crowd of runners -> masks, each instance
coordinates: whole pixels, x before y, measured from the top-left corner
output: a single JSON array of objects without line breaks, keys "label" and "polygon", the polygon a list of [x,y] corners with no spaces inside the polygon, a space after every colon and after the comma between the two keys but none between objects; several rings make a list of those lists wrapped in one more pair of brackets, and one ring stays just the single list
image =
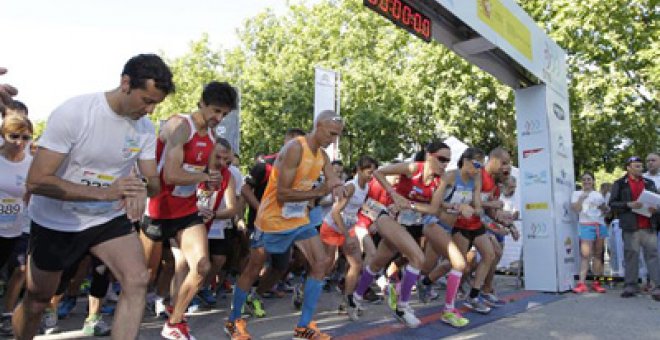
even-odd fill
[{"label": "crowd of runners", "polygon": [[[126,339],[137,338],[145,311],[166,317],[161,334],[165,339],[195,339],[186,316],[200,304],[215,306],[218,296],[233,288],[229,316],[217,324],[232,339],[251,339],[245,316],[263,317],[269,314],[263,297],[281,297],[291,291],[293,307],[301,310],[300,320],[293,327],[293,339],[331,339],[312,320],[323,289],[334,282],[340,294],[336,296],[338,309],[353,321],[358,321],[370,302],[378,299],[373,282],[385,276],[384,296],[392,316],[411,329],[421,324],[410,304],[414,290],[423,303],[440,297],[433,287],[441,280],[446,287],[443,304],[437,310],[444,322],[453,327],[464,327],[471,321],[457,309],[457,299],[474,312],[487,313],[505,303],[496,296],[493,279],[503,248],[505,235],[520,236],[513,223],[518,214],[507,208],[499,193],[511,185],[511,156],[502,148],[486,151],[471,147],[460,155],[457,170],[447,170],[452,154],[447,144],[433,139],[409,161],[384,164],[368,155],[360,156],[348,178],[341,162],[330,160],[324,150],[342,134],[345,122],[334,111],[324,111],[315,117],[311,132],[290,127],[283,137],[283,145],[273,147],[274,154],[261,157],[244,177],[237,167],[237,150],[213,131],[220,121],[237,106],[237,91],[229,84],[215,81],[204,86],[196,112],[172,115],[157,131],[147,115],[176,88],[169,68],[157,55],[135,55],[125,64],[118,87],[108,92],[88,94],[69,99],[53,111],[39,140],[31,144],[34,129],[26,114],[6,114],[2,124],[0,195],[0,266],[8,264],[10,276],[5,297],[2,332],[21,340],[56,331],[58,318],[66,317],[75,305],[82,282],[88,282],[89,312],[83,326],[83,334]],[[102,318],[103,313],[115,313],[111,328]],[[301,284],[288,287],[294,276]],[[114,298],[116,305],[103,303]]]}]

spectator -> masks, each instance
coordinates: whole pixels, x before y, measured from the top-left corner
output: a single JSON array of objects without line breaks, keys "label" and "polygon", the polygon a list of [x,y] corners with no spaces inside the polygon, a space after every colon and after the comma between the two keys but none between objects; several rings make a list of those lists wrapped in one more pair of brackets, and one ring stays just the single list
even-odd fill
[{"label": "spectator", "polygon": [[[639,290],[638,284],[639,270],[639,252],[642,247],[648,272],[656,287],[652,292],[652,296],[656,301],[660,301],[660,265],[658,259],[658,252],[657,235],[654,230],[658,226],[653,224],[651,218],[632,211],[643,207],[642,203],[636,201],[644,189],[658,193],[655,184],[650,180],[642,177],[643,165],[643,160],[636,156],[628,159],[626,163],[627,173],[613,184],[609,205],[613,211],[618,216],[620,227],[623,231],[625,278],[625,288],[620,297],[628,298],[635,296]],[[657,215],[657,210],[651,206],[650,212]]]},{"label": "spectator", "polygon": [[4,116],[6,116],[14,114],[22,115],[27,117],[28,113],[28,109],[26,105],[22,102],[18,100],[13,100],[13,101],[6,105],[5,109]]}]

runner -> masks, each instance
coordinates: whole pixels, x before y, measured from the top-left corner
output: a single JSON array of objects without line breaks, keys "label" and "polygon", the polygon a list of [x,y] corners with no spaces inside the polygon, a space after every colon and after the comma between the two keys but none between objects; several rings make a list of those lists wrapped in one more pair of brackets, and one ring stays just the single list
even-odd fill
[{"label": "runner", "polygon": [[481,260],[478,266],[473,286],[469,294],[469,298],[466,302],[467,307],[481,313],[490,313],[490,308],[483,303],[479,296],[480,289],[492,263],[494,256],[491,243],[480,217],[483,212],[481,200],[481,170],[483,166],[484,152],[476,148],[468,148],[461,156],[458,163],[459,169],[449,172],[445,176],[439,189],[439,195],[444,196],[447,189],[449,189],[448,202],[455,207],[455,215],[442,222],[452,227],[452,238],[464,256],[466,256],[471,247],[475,245],[481,256]]},{"label": "runner", "polygon": [[236,198],[236,180],[229,170],[232,154],[231,144],[225,138],[218,138],[211,161],[213,165],[208,168],[221,172],[222,180],[220,185],[216,187],[201,183],[197,191],[198,206],[200,213],[204,218],[205,225],[208,229],[209,249],[211,260],[211,269],[207,275],[205,288],[199,290],[199,296],[208,305],[215,305],[216,300],[212,293],[210,286],[215,277],[225,263],[232,249],[233,233],[232,219],[236,214],[237,205]]},{"label": "runner", "polygon": [[[342,304],[345,305],[350,319],[357,322],[359,311],[353,299],[353,294],[362,266],[362,255],[354,226],[357,222],[358,212],[366,200],[369,189],[368,183],[373,178],[373,173],[378,167],[377,161],[369,156],[362,156],[357,163],[357,175],[345,185],[346,196],[340,199],[333,204],[331,212],[325,216],[320,232],[327,257],[334,260],[339,246],[349,264],[348,270],[345,279]],[[333,260],[326,273],[330,272],[333,267]]]},{"label": "runner", "polygon": [[143,230],[142,240],[149,263],[153,263],[150,252],[156,242],[171,238],[175,241],[170,243],[175,258],[175,286],[171,299],[174,308],[160,334],[167,339],[194,339],[183,316],[193,298],[202,286],[210,267],[207,232],[197,207],[196,189],[199,183],[208,181],[210,185],[218,185],[223,178],[218,171],[210,170],[206,171],[215,141],[212,131],[229,112],[237,107],[237,93],[231,85],[214,81],[204,87],[197,111],[189,115],[175,115],[164,124],[159,134],[156,153],[160,172],[162,191],[149,201],[149,215],[153,221]]},{"label": "runner", "polygon": [[[58,285],[62,271],[75,263],[88,252],[98,257],[109,267],[121,284],[123,289],[114,319],[112,334],[115,339],[133,339],[137,337],[144,307],[148,274],[138,237],[133,232],[133,221],[138,221],[142,216],[147,195],[153,197],[159,190],[155,158],[155,128],[146,116],[174,89],[171,71],[157,55],[138,55],[127,62],[121,75],[120,87],[108,92],[84,95],[68,100],[52,113],[41,139],[27,179],[27,188],[33,194],[29,206],[29,214],[32,220],[27,273],[27,290],[23,300],[13,315],[14,333],[18,339],[30,339],[34,337],[43,311]],[[139,178],[134,171],[136,165],[143,177]]]},{"label": "runner", "polygon": [[[343,129],[343,122],[335,112],[327,110],[320,113],[315,119],[313,131],[309,134],[291,141],[285,145],[275,163],[254,224],[263,231],[263,241],[267,253],[283,254],[295,243],[305,255],[310,265],[311,270],[305,283],[304,299],[301,318],[294,332],[294,339],[330,339],[329,335],[321,332],[311,320],[322,288],[324,273],[329,261],[325,255],[323,245],[314,226],[310,226],[307,208],[308,201],[319,198],[334,190],[337,197],[343,197],[343,185],[332,169],[330,162],[322,147],[326,147],[337,139]],[[247,295],[246,287],[239,284],[235,288],[233,309],[225,329],[234,339],[238,338],[249,339],[243,319],[238,322],[241,307]],[[327,181],[315,188],[311,188],[323,169]]]},{"label": "runner", "polygon": [[33,124],[23,115],[9,115],[2,122],[0,129],[0,134],[5,141],[0,148],[0,196],[0,267],[7,265],[10,278],[5,296],[4,310],[1,319],[0,335],[11,336],[12,332],[11,321],[12,313],[24,284],[24,271],[20,268],[25,266],[25,252],[29,228],[26,231],[27,218],[25,211],[25,203],[27,199],[25,181],[33,157],[26,150],[32,138],[33,132]]}]

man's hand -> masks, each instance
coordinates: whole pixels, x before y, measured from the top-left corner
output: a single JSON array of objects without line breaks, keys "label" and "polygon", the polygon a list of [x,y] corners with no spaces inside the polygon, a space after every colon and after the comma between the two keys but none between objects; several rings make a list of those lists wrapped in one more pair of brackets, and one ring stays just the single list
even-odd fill
[{"label": "man's hand", "polygon": [[393,201],[395,206],[396,206],[397,211],[405,210],[406,209],[410,209],[410,204],[409,200],[404,197],[396,192],[392,192],[391,195]]},{"label": "man's hand", "polygon": [[[3,107],[10,104],[12,102],[12,98],[10,98],[14,96],[18,93],[17,89],[12,86],[8,84],[0,84],[0,107]],[[0,75],[6,74],[7,70],[8,69],[1,67],[0,68]]]},{"label": "man's hand", "polygon": [[460,204],[457,209],[460,214],[467,218],[472,217],[475,213],[475,209],[471,206],[467,204]]},{"label": "man's hand", "polygon": [[121,206],[125,207],[128,219],[132,222],[139,222],[144,214],[146,207],[146,201],[147,199],[146,190],[144,190],[144,193],[131,197],[127,197],[121,200]]},{"label": "man's hand", "polygon": [[219,188],[222,182],[223,178],[223,177],[220,172],[221,171],[214,170],[210,170],[209,169],[208,174],[209,179],[207,185],[208,185],[215,188]]},{"label": "man's hand", "polygon": [[136,197],[140,195],[146,195],[146,188],[144,183],[140,179],[135,176],[129,176],[127,177],[123,177],[118,179],[114,182],[108,187],[109,191],[109,196],[107,200],[113,201],[114,200],[118,200],[130,197]]},{"label": "man's hand", "polygon": [[213,210],[206,207],[198,207],[199,215],[202,216],[204,222],[207,222],[211,220],[215,217],[215,213]]}]

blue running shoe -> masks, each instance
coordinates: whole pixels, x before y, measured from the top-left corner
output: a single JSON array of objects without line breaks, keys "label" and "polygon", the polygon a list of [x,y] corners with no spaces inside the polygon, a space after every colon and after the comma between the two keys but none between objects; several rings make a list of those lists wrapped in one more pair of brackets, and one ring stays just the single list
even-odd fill
[{"label": "blue running shoe", "polygon": [[58,318],[61,319],[68,317],[72,310],[75,308],[77,299],[75,296],[64,296],[62,300],[60,302],[57,311]]},{"label": "blue running shoe", "polygon": [[186,313],[189,314],[195,313],[199,311],[200,311],[200,307],[202,303],[201,299],[196,296],[192,299],[192,300],[189,305]]},{"label": "blue running shoe", "polygon": [[197,295],[206,305],[211,306],[215,306],[217,302],[217,300],[212,291],[208,287],[204,287],[199,290],[199,291]]},{"label": "blue running shoe", "polygon": [[104,315],[110,315],[110,316],[114,314],[116,307],[116,305],[114,304],[104,304],[101,308],[100,312]]}]

